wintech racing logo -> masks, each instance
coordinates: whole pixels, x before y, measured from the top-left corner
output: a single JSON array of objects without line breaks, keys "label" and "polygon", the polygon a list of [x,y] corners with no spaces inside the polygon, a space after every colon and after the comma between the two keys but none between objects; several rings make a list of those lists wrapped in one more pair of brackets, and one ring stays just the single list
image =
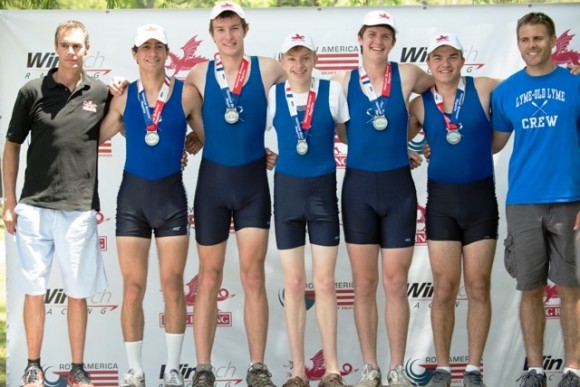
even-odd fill
[{"label": "wintech racing logo", "polygon": [[[427,47],[403,47],[399,63],[413,63],[424,69],[426,71],[428,71],[426,62],[427,56]],[[468,47],[464,47],[463,54],[465,59],[465,63],[461,72],[474,73],[486,65],[478,60],[478,50],[473,46]]]},{"label": "wintech racing logo", "polygon": [[[67,296],[63,288],[54,288],[50,289],[47,289],[44,301],[46,308],[46,315],[61,315],[66,316],[68,309]],[[111,304],[112,293],[108,291],[102,291],[86,299],[88,314],[106,314],[113,311],[118,308],[118,304]]]},{"label": "wintech racing logo", "polygon": [[[90,376],[95,387],[109,387],[118,386],[118,365],[115,363],[85,363],[85,369]],[[71,368],[71,364],[60,364],[57,368],[53,366],[44,366],[45,381],[44,386],[47,387],[67,387],[67,378]]]},{"label": "wintech racing logo", "polygon": [[[543,357],[542,368],[544,369],[548,382],[553,381],[558,381],[561,379],[564,368],[564,361],[562,358],[558,358],[548,355]],[[529,368],[527,356],[524,361],[523,371],[528,371]]]},{"label": "wintech racing logo", "polygon": [[[28,52],[26,65],[27,71],[23,79],[31,79],[44,76],[49,70],[58,66],[59,62],[59,58],[55,52]],[[106,58],[98,51],[95,55],[87,55],[85,58],[83,67],[88,75],[96,79],[100,79],[105,75],[109,74],[112,70],[103,66]]]}]

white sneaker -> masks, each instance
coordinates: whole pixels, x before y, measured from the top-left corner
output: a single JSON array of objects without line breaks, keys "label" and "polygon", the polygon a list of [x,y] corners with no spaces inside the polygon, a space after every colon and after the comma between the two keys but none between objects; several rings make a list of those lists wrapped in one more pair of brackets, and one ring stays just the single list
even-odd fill
[{"label": "white sneaker", "polygon": [[184,387],[184,379],[182,375],[177,370],[173,369],[168,373],[164,373],[164,387]]},{"label": "white sneaker", "polygon": [[355,387],[381,387],[382,383],[382,377],[381,372],[379,368],[373,369],[371,365],[367,363],[364,367],[360,378],[354,386]]},{"label": "white sneaker", "polygon": [[119,387],[145,387],[145,378],[144,373],[136,371],[132,369],[127,373],[123,375],[119,382]]},{"label": "white sneaker", "polygon": [[388,372],[387,377],[388,385],[391,386],[408,387],[412,387],[413,385],[409,380],[406,374],[402,365],[398,365],[395,369],[392,369]]}]

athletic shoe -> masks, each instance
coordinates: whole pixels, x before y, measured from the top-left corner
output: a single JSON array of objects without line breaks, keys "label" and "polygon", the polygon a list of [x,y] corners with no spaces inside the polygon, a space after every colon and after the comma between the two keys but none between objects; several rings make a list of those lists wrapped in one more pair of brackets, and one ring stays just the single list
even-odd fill
[{"label": "athletic shoe", "polygon": [[466,387],[486,387],[485,383],[484,383],[481,375],[480,372],[476,371],[471,371],[469,372],[465,372],[464,375],[463,386]]},{"label": "athletic shoe", "polygon": [[451,385],[452,378],[451,373],[445,370],[440,369],[436,369],[431,379],[427,385],[426,387],[450,387]]},{"label": "athletic shoe", "polygon": [[381,387],[382,383],[382,376],[381,372],[379,368],[373,369],[371,365],[367,364],[364,367],[360,378],[354,386],[355,387]]},{"label": "athletic shoe", "polygon": [[248,387],[276,387],[276,385],[272,382],[271,378],[271,374],[268,370],[265,364],[257,362],[253,364],[248,370],[246,380]]},{"label": "athletic shoe", "polygon": [[30,364],[32,365],[27,366],[21,379],[20,387],[44,387],[44,373],[41,367],[35,364]]},{"label": "athletic shoe", "polygon": [[390,386],[409,387],[413,386],[406,375],[406,374],[402,365],[398,365],[395,369],[392,369],[388,372],[387,377],[388,385]]},{"label": "athletic shoe", "polygon": [[184,387],[184,380],[183,376],[179,373],[179,371],[172,369],[169,373],[165,373],[164,376],[164,387]]},{"label": "athletic shoe", "polygon": [[309,387],[309,381],[296,376],[297,377],[291,378],[287,381],[287,382],[283,384],[283,387]]},{"label": "athletic shoe", "polygon": [[209,369],[203,369],[199,370],[195,369],[195,371],[191,387],[214,387],[215,381],[215,376],[210,367]]},{"label": "athletic shoe", "polygon": [[89,374],[81,367],[77,367],[70,371],[67,380],[67,387],[94,387]]},{"label": "athletic shoe", "polygon": [[145,387],[145,378],[144,373],[140,372],[130,369],[127,373],[123,375],[119,382],[119,387]]},{"label": "athletic shoe", "polygon": [[515,381],[520,382],[520,387],[547,387],[547,380],[545,374],[538,374],[535,370],[531,370],[524,373]]},{"label": "athletic shoe", "polygon": [[567,371],[569,372],[564,373],[561,380],[558,385],[558,387],[580,387],[580,377],[573,372],[571,371]]},{"label": "athletic shoe", "polygon": [[344,380],[340,374],[334,373],[329,373],[322,378],[318,385],[320,387],[341,387],[346,386],[346,384]]}]

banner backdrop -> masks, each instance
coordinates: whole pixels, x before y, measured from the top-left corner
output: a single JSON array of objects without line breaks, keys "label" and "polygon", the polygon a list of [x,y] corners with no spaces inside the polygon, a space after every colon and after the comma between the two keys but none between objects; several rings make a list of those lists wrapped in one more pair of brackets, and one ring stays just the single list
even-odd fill
[{"label": "banner backdrop", "polygon": [[[168,74],[183,78],[192,66],[213,57],[215,46],[208,32],[209,9],[186,10],[20,11],[0,11],[0,51],[5,54],[0,66],[0,124],[3,143],[17,91],[28,80],[43,76],[58,60],[54,50],[54,32],[59,21],[78,19],[86,24],[91,34],[91,48],[84,64],[89,75],[108,82],[114,74],[133,79],[137,76],[137,67],[130,53],[136,28],[144,23],[156,23],[166,27],[171,53],[166,65]],[[427,38],[438,32],[453,32],[459,35],[465,48],[465,75],[505,78],[523,66],[516,44],[516,20],[530,11],[541,11],[551,15],[556,22],[558,42],[553,58],[560,64],[580,61],[579,4],[535,4],[508,6],[400,7],[387,9],[395,18],[399,33],[390,57],[393,61],[413,63],[425,69]],[[86,366],[97,386],[114,386],[127,365],[120,324],[122,281],[116,255],[115,232],[115,205],[125,157],[124,137],[117,136],[99,148],[101,210],[99,217],[100,242],[110,285],[105,292],[97,294],[88,300],[90,314],[85,357]],[[319,75],[330,78],[336,71],[350,69],[358,63],[357,31],[368,8],[296,8],[246,9],[250,28],[245,45],[248,54],[276,57],[284,35],[297,30],[311,34],[317,42],[320,59],[317,68]],[[503,267],[503,240],[506,232],[504,206],[510,146],[495,158],[497,193],[500,204],[500,232],[492,280],[493,319],[482,366],[487,385],[491,387],[514,386],[526,363],[518,317],[519,294],[515,290],[515,283]],[[427,252],[425,232],[426,165],[413,172],[418,194],[416,247],[409,277],[408,292],[411,315],[408,344],[404,365],[415,384],[425,386],[436,364],[430,321],[430,310],[433,285]],[[243,291],[240,283],[236,241],[233,232],[227,247],[226,269],[218,298],[218,326],[212,358],[218,386],[227,387],[244,383],[249,360],[243,317]],[[70,359],[66,322],[67,316],[66,299],[58,270],[54,269],[46,295],[46,331],[42,354],[47,386],[65,386]],[[282,385],[290,374],[292,367],[283,314],[284,295],[282,270],[271,230],[266,266],[270,319],[266,361],[277,384]],[[353,317],[353,285],[346,249],[342,241],[339,251],[337,272],[339,361],[346,381],[351,384],[356,381],[363,367]],[[144,365],[149,383],[161,385],[165,358],[164,319],[155,246],[150,253],[150,270],[145,304],[146,322],[144,350]],[[27,354],[22,315],[23,296],[17,289],[13,274],[17,269],[17,255],[13,238],[6,237],[7,258],[8,332],[7,386],[17,386],[26,362]],[[556,386],[564,367],[563,343],[560,332],[560,300],[554,286],[548,285],[545,295],[546,327],[544,359],[550,386]],[[181,370],[190,385],[196,361],[191,327],[197,281],[198,261],[194,238],[195,223],[190,209],[192,233],[184,287],[188,307],[186,339],[182,355]],[[461,375],[468,360],[466,324],[467,302],[463,286],[456,301],[456,321],[450,358],[455,387],[461,385]],[[316,299],[310,281],[307,286],[307,374],[314,385],[324,373],[323,357],[314,314]],[[383,371],[387,371],[389,350],[384,323],[384,293],[379,289],[379,361]],[[185,185],[192,205],[200,156],[190,156],[185,175]],[[335,148],[340,193],[348,147],[337,142]],[[271,131],[266,134],[267,145],[276,150],[276,135]],[[420,134],[409,146],[420,148],[423,139]],[[26,149],[24,145],[20,173],[24,170]],[[22,186],[22,173],[17,186]]]}]

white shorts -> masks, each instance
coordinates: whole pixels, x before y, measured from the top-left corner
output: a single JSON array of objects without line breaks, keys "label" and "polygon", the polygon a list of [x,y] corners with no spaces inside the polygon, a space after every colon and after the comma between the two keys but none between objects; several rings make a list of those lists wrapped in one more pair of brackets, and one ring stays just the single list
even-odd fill
[{"label": "white shorts", "polygon": [[106,289],[108,285],[98,241],[96,211],[63,211],[37,207],[19,203],[14,210],[17,215],[16,224],[16,242],[20,260],[20,267],[21,279],[18,283],[25,294],[32,295],[42,295],[46,293],[52,263],[54,255],[59,265],[65,293],[69,296],[75,298],[86,298]]}]

